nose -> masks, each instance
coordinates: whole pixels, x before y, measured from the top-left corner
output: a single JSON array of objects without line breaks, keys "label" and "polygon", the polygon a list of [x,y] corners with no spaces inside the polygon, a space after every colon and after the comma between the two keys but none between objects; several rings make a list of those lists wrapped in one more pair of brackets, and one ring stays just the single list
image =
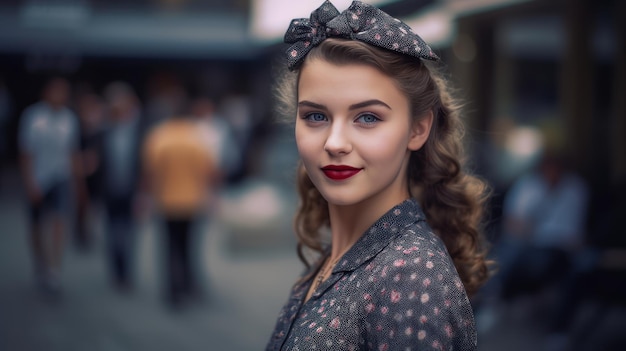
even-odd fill
[{"label": "nose", "polygon": [[333,123],[330,128],[328,137],[324,146],[324,150],[333,156],[345,155],[352,151],[352,144],[351,144],[347,129],[343,124],[339,123]]}]

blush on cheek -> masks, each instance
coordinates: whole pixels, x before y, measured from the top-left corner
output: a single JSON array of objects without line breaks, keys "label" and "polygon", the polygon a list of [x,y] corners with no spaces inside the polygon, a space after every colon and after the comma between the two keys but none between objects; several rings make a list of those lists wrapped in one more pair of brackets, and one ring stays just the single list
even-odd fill
[{"label": "blush on cheek", "polygon": [[407,150],[405,146],[406,144],[397,139],[397,136],[377,136],[376,138],[372,138],[368,140],[367,148],[371,151],[367,153],[371,158],[382,159],[386,159],[391,161],[391,158],[400,157],[404,155]]}]

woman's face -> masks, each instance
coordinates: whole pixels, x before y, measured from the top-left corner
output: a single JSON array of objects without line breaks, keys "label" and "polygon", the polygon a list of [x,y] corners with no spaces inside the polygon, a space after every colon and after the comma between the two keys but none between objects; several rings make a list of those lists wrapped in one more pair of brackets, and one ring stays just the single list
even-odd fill
[{"label": "woman's face", "polygon": [[432,113],[413,124],[410,115],[409,100],[395,85],[393,80],[374,68],[366,65],[355,64],[338,66],[321,59],[312,59],[303,66],[298,85],[298,108],[295,133],[298,150],[308,174],[315,186],[331,205],[353,205],[367,202],[379,206],[391,207],[408,198],[407,165],[411,151],[421,149],[428,136],[432,119]]}]

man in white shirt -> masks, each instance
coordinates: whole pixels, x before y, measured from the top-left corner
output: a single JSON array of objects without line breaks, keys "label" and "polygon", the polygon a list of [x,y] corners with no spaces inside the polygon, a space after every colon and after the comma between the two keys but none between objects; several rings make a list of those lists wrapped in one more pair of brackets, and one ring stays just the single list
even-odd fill
[{"label": "man in white shirt", "polygon": [[529,288],[534,289],[559,281],[571,267],[573,257],[585,244],[585,237],[589,192],[586,182],[579,176],[567,170],[560,156],[547,153],[543,158],[537,170],[520,178],[513,185],[505,198],[503,210],[504,227],[503,240],[508,249],[507,257],[500,257],[502,266],[501,274],[504,281],[504,296],[515,294],[516,290]]},{"label": "man in white shirt", "polygon": [[[48,81],[44,87],[42,100],[26,108],[21,117],[19,129],[19,146],[22,175],[30,207],[31,217],[31,241],[35,272],[38,282],[46,291],[56,293],[59,288],[59,278],[64,242],[64,231],[70,212],[73,190],[77,190],[79,169],[79,125],[75,114],[66,106],[70,92],[70,86],[67,80],[57,77]],[[46,242],[48,238],[44,231],[48,227],[51,231],[51,243]]]}]

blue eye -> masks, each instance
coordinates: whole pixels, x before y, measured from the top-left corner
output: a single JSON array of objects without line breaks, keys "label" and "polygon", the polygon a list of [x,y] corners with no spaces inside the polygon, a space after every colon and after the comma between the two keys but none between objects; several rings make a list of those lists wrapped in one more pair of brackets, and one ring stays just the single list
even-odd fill
[{"label": "blue eye", "polygon": [[356,122],[357,122],[365,124],[373,124],[381,120],[376,116],[370,113],[366,113],[359,116],[358,117],[356,120]]},{"label": "blue eye", "polygon": [[325,115],[321,113],[313,112],[314,113],[310,113],[305,116],[304,119],[314,122],[322,122],[327,120],[327,119]]}]

